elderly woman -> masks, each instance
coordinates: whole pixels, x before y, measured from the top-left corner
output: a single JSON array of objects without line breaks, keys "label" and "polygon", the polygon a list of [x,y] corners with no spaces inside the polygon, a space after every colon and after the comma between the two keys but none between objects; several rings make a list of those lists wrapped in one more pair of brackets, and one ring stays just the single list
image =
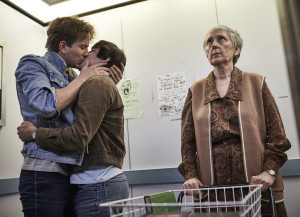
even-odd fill
[{"label": "elderly woman", "polygon": [[243,42],[238,32],[226,26],[220,25],[210,29],[205,38],[203,46],[210,63],[213,67],[213,71],[205,78],[194,83],[189,89],[182,115],[182,163],[177,167],[185,179],[182,189],[193,189],[203,185],[211,185],[240,183],[263,184],[262,213],[270,213],[270,208],[267,202],[268,197],[266,193],[267,188],[272,186],[276,203],[277,216],[287,216],[283,196],[283,182],[279,170],[282,165],[287,161],[287,156],[284,152],[290,148],[290,143],[286,136],[280,115],[274,99],[265,81],[265,77],[255,73],[244,72],[234,66],[239,58]]}]

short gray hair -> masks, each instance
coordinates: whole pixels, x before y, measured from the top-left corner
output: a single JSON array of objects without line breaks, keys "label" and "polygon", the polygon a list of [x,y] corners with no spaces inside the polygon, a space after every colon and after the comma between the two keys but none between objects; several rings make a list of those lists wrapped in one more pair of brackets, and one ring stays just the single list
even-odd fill
[{"label": "short gray hair", "polygon": [[233,61],[234,66],[238,60],[239,59],[243,44],[243,40],[240,35],[237,31],[227,26],[223,25],[218,25],[213,27],[207,32],[207,33],[204,40],[203,45],[204,50],[205,50],[207,37],[210,33],[216,30],[226,30],[229,35],[234,48],[236,48],[234,49],[240,48],[240,53],[238,55],[234,56]]}]

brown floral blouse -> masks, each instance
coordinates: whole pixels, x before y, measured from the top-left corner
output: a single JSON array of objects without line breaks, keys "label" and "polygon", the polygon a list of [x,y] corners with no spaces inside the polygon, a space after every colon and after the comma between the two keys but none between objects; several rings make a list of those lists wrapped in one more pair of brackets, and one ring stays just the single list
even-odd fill
[{"label": "brown floral blouse", "polygon": [[[238,101],[242,100],[242,73],[238,68],[234,68],[231,77],[229,88],[227,93],[222,99],[216,89],[215,78],[212,71],[207,78],[205,89],[205,103],[211,103],[211,130],[213,150],[213,157],[215,180],[215,184],[221,184],[244,183],[245,179],[243,166],[243,162],[238,116]],[[281,118],[275,101],[265,81],[264,81],[262,89],[267,137],[265,147],[265,153],[262,171],[272,169],[278,172],[279,168],[287,161],[287,156],[284,152],[290,148],[290,143],[286,137]],[[189,89],[182,115],[182,119],[189,120],[182,123],[182,135],[186,136],[182,140],[182,157],[183,161],[179,168],[180,172],[184,174],[186,180],[192,178],[198,177],[196,169],[196,146],[194,129],[192,111],[192,91]]]}]

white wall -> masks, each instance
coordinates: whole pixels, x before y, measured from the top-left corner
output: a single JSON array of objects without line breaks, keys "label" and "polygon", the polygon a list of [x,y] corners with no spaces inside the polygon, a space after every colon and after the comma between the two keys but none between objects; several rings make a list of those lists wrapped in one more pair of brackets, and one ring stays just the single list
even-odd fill
[{"label": "white wall", "polygon": [[[5,42],[6,44],[6,69],[5,73],[6,89],[6,125],[0,128],[0,179],[15,178],[19,176],[20,170],[22,163],[22,157],[20,153],[22,143],[19,139],[16,133],[16,128],[22,121],[16,92],[15,79],[14,73],[20,58],[24,55],[30,53],[42,55],[45,51],[44,47],[46,38],[46,34],[43,28],[39,25],[8,6],[2,2],[0,2],[0,41]],[[18,194],[11,194],[13,195],[0,196],[0,213],[1,217],[15,217],[22,216],[21,205]]]},{"label": "white wall", "polygon": [[108,39],[123,47],[128,59],[124,78],[141,78],[143,117],[138,119],[128,119],[126,126],[128,132],[126,140],[130,148],[125,163],[124,169],[130,169],[134,170],[145,169],[177,167],[180,162],[180,115],[168,117],[159,117],[158,112],[158,105],[156,81],[156,75],[177,72],[185,72],[188,86],[197,80],[207,75],[212,69],[206,58],[202,45],[204,36],[210,27],[219,23],[231,26],[239,31],[244,40],[244,46],[237,66],[246,71],[257,72],[267,76],[267,82],[273,94],[281,112],[287,135],[293,145],[288,152],[289,158],[299,158],[299,143],[296,130],[295,120],[286,68],[278,18],[276,4],[273,0],[255,1],[240,0],[216,1],[206,0],[190,0],[186,1],[180,0],[152,0],[99,14],[84,17],[95,26],[98,33],[97,39]]},{"label": "white wall", "polygon": [[[128,60],[125,72],[125,78],[141,78],[142,94],[143,118],[126,120],[126,144],[129,151],[125,160],[124,169],[129,170],[177,167],[180,161],[180,116],[175,116],[164,118],[159,117],[155,76],[162,74],[176,72],[185,72],[188,86],[197,80],[207,75],[212,69],[205,56],[202,46],[203,37],[210,27],[219,23],[231,26],[239,31],[244,40],[244,45],[238,65],[242,70],[258,72],[267,76],[267,82],[275,98],[281,112],[287,135],[293,146],[288,153],[289,157],[299,159],[299,144],[291,98],[276,6],[276,2],[272,0],[217,0],[215,6],[215,1],[209,0],[151,0],[117,9],[88,16],[84,18],[95,26],[97,33],[94,42],[103,39],[109,40],[124,48]],[[0,129],[0,179],[13,178],[18,177],[22,161],[20,151],[22,145],[16,133],[16,127],[22,122],[15,87],[14,72],[21,56],[30,53],[41,55],[45,52],[46,33],[44,28],[0,2],[0,41],[7,42],[7,65],[6,80],[7,84],[6,125]],[[285,194],[289,216],[296,217],[300,210],[296,199],[299,194],[299,177],[283,178],[286,186]],[[18,194],[4,196],[0,196],[0,209],[1,217],[22,216]],[[132,187],[132,196],[180,188],[180,184],[173,185],[162,185],[136,186]]]},{"label": "white wall", "polygon": [[38,54],[43,54],[45,51],[44,46],[46,41],[46,35],[44,29],[38,24],[37,24],[28,18],[17,12],[0,1],[0,41],[6,42],[6,70],[5,74],[6,82],[6,125],[0,128],[0,157],[1,161],[0,166],[0,179],[7,178],[13,178],[18,176],[22,162],[20,151],[22,146],[22,142],[19,139],[16,133],[16,128],[22,121],[19,105],[16,92],[15,79],[14,73],[20,58],[24,55],[29,53]]}]

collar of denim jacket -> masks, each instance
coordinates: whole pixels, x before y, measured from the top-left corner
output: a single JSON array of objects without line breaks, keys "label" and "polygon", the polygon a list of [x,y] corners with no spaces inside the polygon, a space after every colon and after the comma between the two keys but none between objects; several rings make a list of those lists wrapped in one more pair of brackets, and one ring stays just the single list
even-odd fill
[{"label": "collar of denim jacket", "polygon": [[47,51],[44,57],[48,60],[46,61],[49,61],[60,73],[64,74],[65,70],[66,72],[67,67],[65,62],[56,52],[52,51],[48,51],[48,53]]}]

